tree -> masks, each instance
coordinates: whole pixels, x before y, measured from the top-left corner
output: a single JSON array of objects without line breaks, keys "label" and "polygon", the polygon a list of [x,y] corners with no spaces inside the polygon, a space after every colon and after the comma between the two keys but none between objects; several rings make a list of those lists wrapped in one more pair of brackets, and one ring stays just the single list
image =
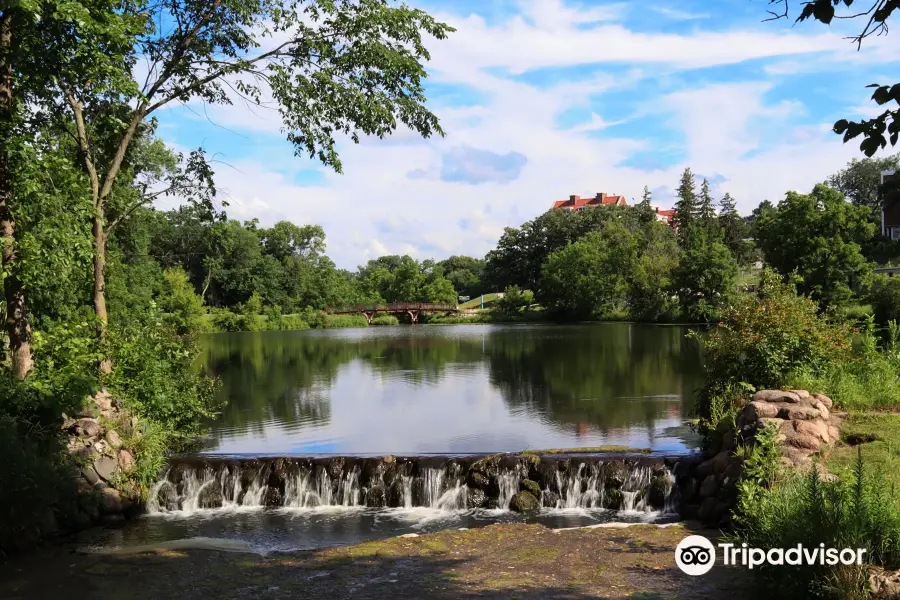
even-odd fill
[{"label": "tree", "polygon": [[166,269],[163,275],[163,286],[159,298],[159,307],[164,313],[168,313],[168,320],[174,327],[177,334],[183,335],[200,330],[200,322],[206,311],[201,297],[196,294],[186,272],[179,268]]},{"label": "tree", "polygon": [[[829,26],[835,18],[854,21],[860,24],[859,33],[852,38],[859,49],[864,40],[874,34],[880,35],[888,33],[887,19],[900,7],[900,3],[892,0],[811,0],[802,3],[803,8],[796,19],[797,23],[812,19]],[[885,148],[889,140],[892,147],[896,145],[900,131],[900,108],[889,108],[876,117],[859,121],[839,120],[834,124],[834,132],[842,136],[845,143],[862,135],[863,139],[860,145],[860,150],[870,157],[880,148]],[[867,86],[874,89],[871,99],[881,106],[893,103],[900,105],[900,84],[886,85],[872,84]],[[783,5],[779,12],[769,11],[773,19],[789,18],[789,0],[769,0],[770,5]],[[838,14],[839,7],[846,14]],[[868,8],[863,8],[859,4],[865,4]]]},{"label": "tree", "polygon": [[506,315],[516,315],[520,313],[523,308],[527,308],[533,301],[533,292],[526,290],[525,292],[516,286],[507,286],[504,290],[503,297],[498,299],[496,303],[498,311]]},{"label": "tree", "polygon": [[639,246],[639,257],[626,277],[628,289],[627,300],[631,318],[642,321],[656,321],[671,310],[670,294],[671,276],[678,263],[678,248],[677,241],[671,227],[662,222],[654,220],[643,228]]},{"label": "tree", "polygon": [[682,245],[678,265],[672,274],[673,288],[678,297],[682,309],[688,318],[698,321],[707,321],[716,317],[731,298],[738,271],[736,261],[727,247],[719,241],[709,238],[706,229],[695,227]]},{"label": "tree", "polygon": [[444,275],[458,292],[462,295],[474,297],[489,291],[484,282],[485,260],[464,256],[452,256],[437,264],[443,269]]},{"label": "tree", "polygon": [[[99,323],[98,335],[103,337],[108,317],[105,302],[105,263],[107,227],[114,224],[108,212],[115,183],[136,139],[154,112],[172,102],[197,98],[210,103],[230,103],[235,96],[259,106],[271,97],[280,110],[286,135],[298,154],[306,154],[341,172],[335,137],[339,132],[358,142],[361,134],[383,137],[392,133],[400,122],[425,137],[443,133],[436,117],[425,108],[423,62],[429,59],[421,33],[443,40],[452,29],[417,9],[392,6],[385,0],[295,2],[243,0],[228,3],[187,0],[148,4],[138,0],[123,0],[123,6],[91,5],[104,25],[73,39],[67,31],[39,27],[42,43],[62,55],[75,57],[47,71],[41,107],[64,127],[71,123],[83,166],[90,179],[90,193],[94,207],[92,222],[95,243],[94,304]],[[199,151],[187,161],[200,181],[212,175]],[[135,80],[133,67],[140,57],[150,64],[145,81]]]},{"label": "tree", "polygon": [[749,244],[745,240],[748,236],[748,227],[745,221],[739,214],[736,208],[736,201],[726,192],[720,201],[720,209],[718,219],[718,224],[722,234],[722,240],[735,257],[739,264],[744,265],[748,264],[750,256]]},{"label": "tree", "polygon": [[698,211],[698,202],[696,197],[694,176],[689,167],[683,172],[677,192],[677,200],[675,206],[675,210],[674,223],[678,232],[679,241],[685,240],[696,218]]},{"label": "tree", "polygon": [[874,234],[874,225],[868,220],[869,208],[862,206],[856,206],[845,201],[841,193],[824,185],[817,185],[810,194],[788,193],[775,209],[761,212],[755,226],[757,240],[768,264],[785,277],[795,273],[799,276],[798,291],[813,298],[822,309],[831,306],[840,306],[851,298],[854,289],[865,283],[872,270],[861,252],[861,245]]},{"label": "tree", "polygon": [[880,191],[881,185],[881,172],[900,169],[900,153],[895,155],[879,158],[852,159],[845,168],[830,176],[826,182],[829,186],[839,191],[855,205],[868,207],[872,212],[872,217],[874,221],[880,222],[880,213],[882,206]]},{"label": "tree", "polygon": [[543,279],[537,300],[552,311],[570,316],[584,318],[607,313],[625,304],[628,290],[626,277],[630,274],[637,259],[639,248],[638,236],[619,222],[610,223],[599,232],[591,232],[579,240],[550,254],[543,268]]},{"label": "tree", "polygon": [[702,183],[697,212],[697,218],[698,224],[706,230],[709,237],[714,238],[719,235],[720,231],[715,210],[708,180],[704,179]]},{"label": "tree", "polygon": [[640,214],[640,218],[642,222],[646,223],[657,220],[656,219],[655,211],[652,205],[652,193],[647,185],[643,190],[641,202],[638,205],[638,209]]}]

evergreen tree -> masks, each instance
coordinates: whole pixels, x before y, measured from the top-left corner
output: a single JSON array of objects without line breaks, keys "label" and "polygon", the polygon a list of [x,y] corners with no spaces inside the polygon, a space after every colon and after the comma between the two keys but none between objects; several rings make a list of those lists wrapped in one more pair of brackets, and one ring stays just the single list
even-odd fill
[{"label": "evergreen tree", "polygon": [[718,223],[722,233],[723,242],[729,248],[739,264],[744,265],[748,263],[750,258],[749,244],[743,240],[749,236],[749,227],[745,221],[738,213],[735,200],[727,192],[720,201],[720,210],[718,218]]},{"label": "evergreen tree", "polygon": [[651,204],[652,198],[652,193],[647,185],[645,186],[643,192],[641,201],[637,206],[639,213],[640,220],[645,223],[648,223],[656,220],[655,212]]},{"label": "evergreen tree", "polygon": [[651,207],[652,196],[652,192],[650,191],[649,187],[645,185],[642,195],[642,199],[640,205],[647,207]]},{"label": "evergreen tree", "polygon": [[718,223],[708,180],[704,179],[701,185],[701,189],[698,206],[698,220],[701,225],[707,232],[708,236],[711,240],[720,238],[721,230]]},{"label": "evergreen tree", "polygon": [[679,243],[683,243],[688,235],[697,215],[698,210],[694,176],[690,168],[686,168],[682,175],[680,184],[677,191],[677,200],[674,207],[676,212],[674,218],[674,222],[678,232]]}]

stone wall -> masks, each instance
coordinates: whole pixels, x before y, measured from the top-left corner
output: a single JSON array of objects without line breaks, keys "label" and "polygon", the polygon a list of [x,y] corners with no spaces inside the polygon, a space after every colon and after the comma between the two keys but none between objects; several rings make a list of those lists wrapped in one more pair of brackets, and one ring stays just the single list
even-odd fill
[{"label": "stone wall", "polygon": [[114,524],[141,511],[137,490],[132,487],[126,476],[134,467],[133,448],[129,448],[125,442],[139,439],[141,435],[138,420],[118,408],[114,399],[105,391],[101,391],[87,402],[87,408],[77,415],[71,417],[64,415],[63,429],[68,433],[68,451],[72,459],[74,477],[79,493],[79,508],[74,527],[85,527],[95,524]]},{"label": "stone wall", "polygon": [[784,466],[788,468],[803,468],[812,464],[812,456],[840,439],[839,420],[831,414],[832,402],[828,397],[803,390],[763,390],[758,392],[746,403],[736,420],[736,428],[724,427],[715,437],[713,447],[701,454],[684,459],[675,466],[674,472],[679,493],[680,512],[684,518],[698,519],[706,524],[726,527],[730,525],[731,511],[736,502],[736,484],[742,474],[742,463],[733,450],[739,442],[752,443],[756,434],[764,427],[777,427],[782,448]]}]

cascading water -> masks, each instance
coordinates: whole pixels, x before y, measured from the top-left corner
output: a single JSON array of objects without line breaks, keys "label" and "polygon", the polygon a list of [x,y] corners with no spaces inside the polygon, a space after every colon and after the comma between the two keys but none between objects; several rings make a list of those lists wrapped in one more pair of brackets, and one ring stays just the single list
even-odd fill
[{"label": "cascading water", "polygon": [[295,509],[318,509],[326,507],[412,508],[423,507],[443,511],[456,511],[484,508],[509,509],[511,499],[521,491],[536,494],[543,509],[617,510],[627,512],[676,512],[677,492],[672,474],[659,459],[586,459],[573,460],[509,456],[502,462],[484,463],[473,458],[429,459],[427,467],[414,458],[364,459],[343,458],[327,459],[197,460],[174,464],[153,487],[147,505],[148,513],[190,514],[199,510],[232,509],[243,507]]}]

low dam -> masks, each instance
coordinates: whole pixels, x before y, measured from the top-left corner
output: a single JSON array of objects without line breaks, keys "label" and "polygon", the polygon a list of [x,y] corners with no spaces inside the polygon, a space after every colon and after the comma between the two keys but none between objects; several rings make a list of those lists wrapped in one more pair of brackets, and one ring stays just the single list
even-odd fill
[{"label": "low dam", "polygon": [[486,456],[448,456],[359,458],[355,457],[293,457],[259,458],[193,457],[174,460],[161,480],[152,489],[147,509],[150,514],[169,513],[192,514],[197,512],[239,508],[312,509],[327,507],[364,508],[427,508],[445,511],[508,510],[524,513],[571,509],[634,513],[675,513],[678,495],[671,469],[677,459],[627,455],[575,455],[497,454]]}]

